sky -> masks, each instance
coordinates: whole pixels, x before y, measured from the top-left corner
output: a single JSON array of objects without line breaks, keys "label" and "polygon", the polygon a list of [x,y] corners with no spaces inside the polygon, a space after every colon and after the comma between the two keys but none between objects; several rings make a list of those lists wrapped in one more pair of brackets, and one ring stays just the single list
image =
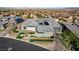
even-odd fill
[{"label": "sky", "polygon": [[1,0],[0,3],[0,7],[42,7],[40,8],[44,7],[47,8],[48,7],[52,7],[50,8],[55,7],[79,7],[79,0]]}]

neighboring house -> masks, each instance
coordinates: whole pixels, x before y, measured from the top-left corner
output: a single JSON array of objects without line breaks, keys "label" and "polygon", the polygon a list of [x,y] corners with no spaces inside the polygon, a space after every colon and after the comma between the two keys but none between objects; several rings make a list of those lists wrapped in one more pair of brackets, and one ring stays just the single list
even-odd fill
[{"label": "neighboring house", "polygon": [[0,30],[4,30],[5,26],[7,23],[6,21],[0,21]]},{"label": "neighboring house", "polygon": [[8,18],[10,17],[1,17],[0,20],[0,30],[3,30],[4,29],[6,24],[8,23]]},{"label": "neighboring house", "polygon": [[8,22],[9,18],[8,20],[9,17],[8,16],[6,17],[2,17],[1,16],[0,21],[3,21]]},{"label": "neighboring house", "polygon": [[15,17],[15,21],[18,23],[20,23],[24,21],[24,19],[20,17]]},{"label": "neighboring house", "polygon": [[11,16],[7,19],[9,19],[9,22],[7,23],[12,24],[15,26],[16,24],[15,17],[11,17]]},{"label": "neighboring house", "polygon": [[77,36],[79,39],[79,24],[68,23],[64,23],[64,26]]}]

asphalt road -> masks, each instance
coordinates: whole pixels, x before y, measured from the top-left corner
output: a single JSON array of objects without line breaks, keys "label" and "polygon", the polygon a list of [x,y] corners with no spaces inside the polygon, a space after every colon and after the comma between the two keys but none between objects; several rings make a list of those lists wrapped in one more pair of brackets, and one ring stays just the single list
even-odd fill
[{"label": "asphalt road", "polygon": [[47,49],[34,45],[29,43],[17,40],[9,38],[1,37],[0,38],[0,51],[49,51]]}]

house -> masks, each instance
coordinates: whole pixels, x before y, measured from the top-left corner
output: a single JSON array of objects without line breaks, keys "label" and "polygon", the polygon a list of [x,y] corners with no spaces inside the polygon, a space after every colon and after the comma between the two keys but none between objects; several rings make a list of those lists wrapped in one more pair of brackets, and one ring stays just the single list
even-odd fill
[{"label": "house", "polygon": [[7,19],[9,19],[8,23],[11,24],[13,24],[15,26],[16,23],[15,18],[16,17],[11,16]]},{"label": "house", "polygon": [[4,29],[6,24],[8,23],[8,18],[10,17],[1,17],[0,20],[0,30],[3,30]]},{"label": "house", "polygon": [[60,24],[53,20],[48,18],[44,18],[46,19],[40,19],[36,20],[30,19],[25,22],[24,23],[21,27],[22,27],[22,30],[25,30],[29,32],[34,32],[34,34],[32,34],[32,38],[33,36],[36,37],[41,38],[45,38],[54,36],[55,33],[61,34],[62,28],[60,25]]},{"label": "house", "polygon": [[79,38],[79,25],[78,24],[68,23],[64,23],[64,26],[68,28],[66,29],[68,29],[73,33]]},{"label": "house", "polygon": [[18,23],[20,23],[24,21],[24,19],[20,17],[15,17],[15,21]]},{"label": "house", "polygon": [[8,18],[10,17],[6,16],[5,17],[1,17],[0,20],[0,21],[4,21],[8,22]]},{"label": "house", "polygon": [[0,21],[0,30],[4,30],[5,26],[7,23],[6,21]]}]

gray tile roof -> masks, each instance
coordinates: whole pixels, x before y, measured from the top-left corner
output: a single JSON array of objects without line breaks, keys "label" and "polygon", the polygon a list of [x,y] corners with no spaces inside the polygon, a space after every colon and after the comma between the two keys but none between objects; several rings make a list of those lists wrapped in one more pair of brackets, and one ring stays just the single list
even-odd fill
[{"label": "gray tile roof", "polygon": [[64,24],[69,30],[77,35],[78,38],[79,36],[79,27],[74,24],[72,26],[72,23],[68,23]]},{"label": "gray tile roof", "polygon": [[2,21],[0,21],[0,25],[3,25],[7,23],[8,22]]},{"label": "gray tile roof", "polygon": [[[27,20],[24,25],[29,26],[33,26],[37,27],[37,31],[40,32],[54,32],[54,27],[57,28],[62,28],[59,23],[55,22],[54,20],[50,19],[46,18],[48,19],[45,19],[35,20],[33,19]],[[47,25],[43,22],[48,22],[50,24],[48,25]],[[41,22],[42,24],[43,25],[40,24]]]},{"label": "gray tile roof", "polygon": [[50,26],[38,26],[37,29],[38,32],[54,32],[54,29]]}]

